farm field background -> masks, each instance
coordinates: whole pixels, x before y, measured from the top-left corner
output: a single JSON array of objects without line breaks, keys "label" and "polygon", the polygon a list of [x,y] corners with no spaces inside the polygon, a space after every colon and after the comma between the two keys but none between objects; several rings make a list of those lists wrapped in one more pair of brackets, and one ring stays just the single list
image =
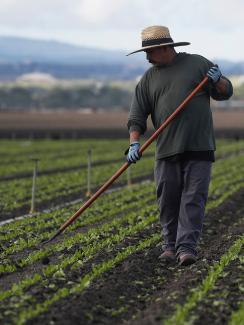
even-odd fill
[{"label": "farm field background", "polygon": [[[76,110],[64,110],[36,111],[29,112],[27,111],[20,111],[0,112],[0,137],[28,137],[41,137],[66,138],[68,136],[72,138],[78,137],[87,138],[87,137],[98,138],[102,135],[104,137],[115,138],[127,137],[128,132],[126,127],[128,115],[128,110],[110,111],[103,110],[95,112],[91,110],[86,111],[85,109]],[[225,130],[224,134],[232,133],[232,136],[238,135],[243,137],[244,123],[244,112],[242,108],[241,110],[213,110],[213,120],[216,133]],[[148,124],[148,128],[151,132],[153,128],[149,118]]]},{"label": "farm field background", "polygon": [[[199,246],[199,261],[186,269],[173,264],[169,266],[158,260],[161,250],[161,237],[153,178],[154,146],[150,147],[140,161],[130,167],[132,185],[127,186],[128,174],[124,173],[115,183],[113,188],[101,197],[61,235],[52,242],[43,246],[41,242],[51,237],[57,230],[84,202],[87,189],[87,150],[92,149],[92,167],[91,180],[93,192],[109,178],[125,161],[123,153],[129,144],[127,139],[88,139],[82,140],[0,140],[0,198],[1,223],[0,230],[0,323],[5,324],[190,324],[242,324],[244,311],[243,294],[244,282],[243,237],[244,223],[244,140],[217,139],[216,161],[213,165],[212,175],[203,234]],[[29,213],[31,197],[33,158],[39,158],[36,199],[36,214],[20,219],[16,218]],[[4,220],[12,221],[4,224]]]}]

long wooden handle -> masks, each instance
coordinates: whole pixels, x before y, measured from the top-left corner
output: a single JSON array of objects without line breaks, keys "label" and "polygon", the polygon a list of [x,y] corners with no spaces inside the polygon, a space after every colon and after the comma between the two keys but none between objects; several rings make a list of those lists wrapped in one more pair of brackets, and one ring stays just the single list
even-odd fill
[{"label": "long wooden handle", "polygon": [[[130,162],[125,162],[119,169],[107,182],[105,182],[103,186],[81,206],[79,210],[64,223],[53,237],[46,242],[49,242],[55,238],[60,234],[75,220],[105,191],[130,165]],[[141,147],[139,151],[142,154],[148,147],[158,136],[166,127],[176,116],[186,105],[193,97],[203,86],[208,80],[208,77],[205,77],[201,82],[186,98],[168,118],[164,122],[153,134]]]}]

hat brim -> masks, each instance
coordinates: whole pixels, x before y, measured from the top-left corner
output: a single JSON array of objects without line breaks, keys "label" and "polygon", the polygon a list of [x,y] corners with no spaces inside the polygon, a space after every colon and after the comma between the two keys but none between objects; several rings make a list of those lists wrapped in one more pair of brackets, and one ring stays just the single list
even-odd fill
[{"label": "hat brim", "polygon": [[131,55],[132,54],[147,50],[147,49],[161,47],[171,45],[175,47],[176,46],[183,46],[190,45],[190,42],[179,42],[173,43],[175,42],[171,42],[169,43],[165,43],[154,45],[146,46],[138,50],[132,52],[126,55],[127,56]]}]

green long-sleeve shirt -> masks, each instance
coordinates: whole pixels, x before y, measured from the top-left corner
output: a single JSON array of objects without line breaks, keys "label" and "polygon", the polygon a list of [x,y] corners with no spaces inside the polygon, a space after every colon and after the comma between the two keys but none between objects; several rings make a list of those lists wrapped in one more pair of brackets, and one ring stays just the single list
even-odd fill
[{"label": "green long-sleeve shirt", "polygon": [[[138,84],[136,88],[129,115],[128,122],[129,132],[136,130],[142,134],[146,131],[147,125],[147,119],[150,114],[153,124],[156,130],[175,110],[181,103],[203,79],[213,63],[199,55],[183,53],[178,53],[172,62],[167,65],[154,66],[148,69]],[[188,151],[204,151],[215,150],[215,143],[212,116],[210,105],[210,96],[217,100],[222,100],[227,99],[231,96],[233,91],[232,86],[229,80],[225,78],[229,83],[229,90],[226,96],[220,95],[210,83],[197,93],[186,106],[166,128],[162,132],[157,139],[156,159],[160,159]]]}]

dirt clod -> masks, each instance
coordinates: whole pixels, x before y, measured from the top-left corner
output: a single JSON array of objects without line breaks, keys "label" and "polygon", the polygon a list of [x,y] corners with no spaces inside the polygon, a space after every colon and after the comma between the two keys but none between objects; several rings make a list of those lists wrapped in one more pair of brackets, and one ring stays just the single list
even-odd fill
[{"label": "dirt clod", "polygon": [[44,257],[42,260],[42,264],[44,265],[48,265],[50,263],[50,259],[48,257]]}]

